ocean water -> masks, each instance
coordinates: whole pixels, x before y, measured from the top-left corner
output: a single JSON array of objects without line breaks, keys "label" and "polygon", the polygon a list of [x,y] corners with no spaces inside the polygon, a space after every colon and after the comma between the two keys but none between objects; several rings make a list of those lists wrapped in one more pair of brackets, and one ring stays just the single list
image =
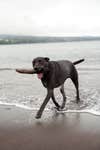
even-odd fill
[{"label": "ocean water", "polygon": [[[25,109],[34,110],[38,110],[44,99],[46,95],[46,89],[42,86],[41,82],[37,77],[36,75],[31,75],[19,74],[17,73],[13,70],[2,70],[2,68],[32,68],[32,63],[31,63],[33,59],[34,58],[38,56],[43,56],[50,57],[51,60],[58,60],[67,59],[71,61],[75,61],[82,58],[85,58],[85,61],[82,63],[77,65],[76,67],[78,70],[79,75],[80,95],[81,100],[79,104],[76,104],[76,100],[75,99],[76,93],[75,88],[72,83],[70,79],[66,80],[65,85],[65,89],[67,100],[66,107],[66,111],[69,112],[87,112],[92,113],[96,115],[100,115],[100,41],[94,41],[90,42],[77,42],[57,43],[37,44],[33,44],[11,45],[1,45],[0,48],[0,104],[7,105],[14,105],[18,107],[21,107]],[[55,96],[57,100],[61,105],[62,102],[62,97],[60,93],[58,88],[56,89],[55,90]],[[51,99],[45,109],[47,111],[51,111],[54,106]]]}]

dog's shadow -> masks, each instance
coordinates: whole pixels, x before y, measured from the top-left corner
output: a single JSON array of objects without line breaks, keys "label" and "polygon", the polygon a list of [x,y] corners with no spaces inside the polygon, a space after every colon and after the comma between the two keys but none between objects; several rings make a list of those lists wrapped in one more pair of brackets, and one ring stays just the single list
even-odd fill
[{"label": "dog's shadow", "polygon": [[54,126],[52,127],[58,126],[62,124],[63,126],[66,122],[66,114],[61,112],[62,113],[58,112],[60,113],[54,112],[51,118],[50,118],[46,120],[42,119],[38,120],[37,119],[35,125],[41,128],[44,128]]},{"label": "dog's shadow", "polygon": [[55,111],[52,116],[52,117],[44,121],[44,119],[43,118],[39,120],[36,120],[36,126],[40,129],[44,129],[44,130],[49,128],[52,129],[50,128],[56,129],[60,129],[67,126],[74,126],[75,125],[76,126],[80,124],[81,120],[81,116],[80,115],[82,114],[78,113],[72,113],[58,112]]}]

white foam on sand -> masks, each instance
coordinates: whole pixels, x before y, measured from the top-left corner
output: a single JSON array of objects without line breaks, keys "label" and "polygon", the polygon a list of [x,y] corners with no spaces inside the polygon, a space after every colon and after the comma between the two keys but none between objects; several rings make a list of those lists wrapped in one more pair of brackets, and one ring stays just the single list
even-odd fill
[{"label": "white foam on sand", "polygon": [[[33,110],[34,111],[39,109],[40,108],[32,107],[26,105],[15,103],[9,103],[0,101],[0,105],[10,106],[14,106],[20,108],[28,110]],[[45,110],[47,111],[51,109],[46,108]]]},{"label": "white foam on sand", "polygon": [[[88,113],[98,116],[100,116],[100,112],[92,109],[76,110],[77,109],[73,110],[75,109],[72,110],[70,109],[66,109],[59,111],[57,111],[54,107],[53,109],[45,108],[45,111],[52,111],[52,110],[57,112],[58,113]],[[36,111],[40,109],[36,107],[31,107],[21,104],[14,103],[10,103],[2,102],[0,100],[0,105],[11,106],[17,107],[23,109],[34,111]]]},{"label": "white foam on sand", "polygon": [[92,109],[88,110],[89,109],[79,110],[72,110],[68,109],[68,110],[57,111],[56,109],[57,113],[88,113],[98,116],[100,116],[100,112],[96,111]]}]

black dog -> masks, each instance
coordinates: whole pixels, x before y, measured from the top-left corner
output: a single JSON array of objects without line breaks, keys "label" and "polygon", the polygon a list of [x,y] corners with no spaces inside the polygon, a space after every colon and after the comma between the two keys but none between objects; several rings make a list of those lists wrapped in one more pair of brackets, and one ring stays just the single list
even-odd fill
[{"label": "black dog", "polygon": [[[41,116],[45,107],[51,97],[58,110],[65,108],[66,98],[64,90],[64,83],[67,78],[70,78],[74,84],[76,89],[77,96],[76,97],[77,103],[80,101],[79,92],[78,74],[76,69],[74,65],[75,65],[85,60],[83,59],[82,59],[73,63],[69,61],[65,60],[59,61],[50,61],[49,58],[45,57],[37,57],[32,61],[33,67],[33,71],[31,68],[30,70],[24,69],[16,69],[16,71],[20,73],[37,74],[39,79],[41,79],[42,82],[45,88],[47,88],[47,95],[45,99],[38,112],[37,113],[36,118],[41,118]],[[61,86],[60,90],[63,97],[63,102],[61,106],[56,102],[54,95],[54,88],[60,87],[58,86]]]}]

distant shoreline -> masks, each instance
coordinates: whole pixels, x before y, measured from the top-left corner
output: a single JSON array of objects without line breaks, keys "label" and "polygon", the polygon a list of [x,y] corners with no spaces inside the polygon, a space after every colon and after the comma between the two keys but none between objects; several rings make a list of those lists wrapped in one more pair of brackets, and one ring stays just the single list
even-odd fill
[{"label": "distant shoreline", "polygon": [[75,36],[69,37],[58,37],[54,36],[56,37],[51,36],[53,37],[49,36],[26,36],[10,35],[0,35],[0,45],[5,45],[20,44],[35,44],[42,43],[40,44],[45,43],[56,43],[60,42],[58,43],[67,42],[74,42],[89,41],[100,41],[100,36],[79,36],[73,37]]}]

